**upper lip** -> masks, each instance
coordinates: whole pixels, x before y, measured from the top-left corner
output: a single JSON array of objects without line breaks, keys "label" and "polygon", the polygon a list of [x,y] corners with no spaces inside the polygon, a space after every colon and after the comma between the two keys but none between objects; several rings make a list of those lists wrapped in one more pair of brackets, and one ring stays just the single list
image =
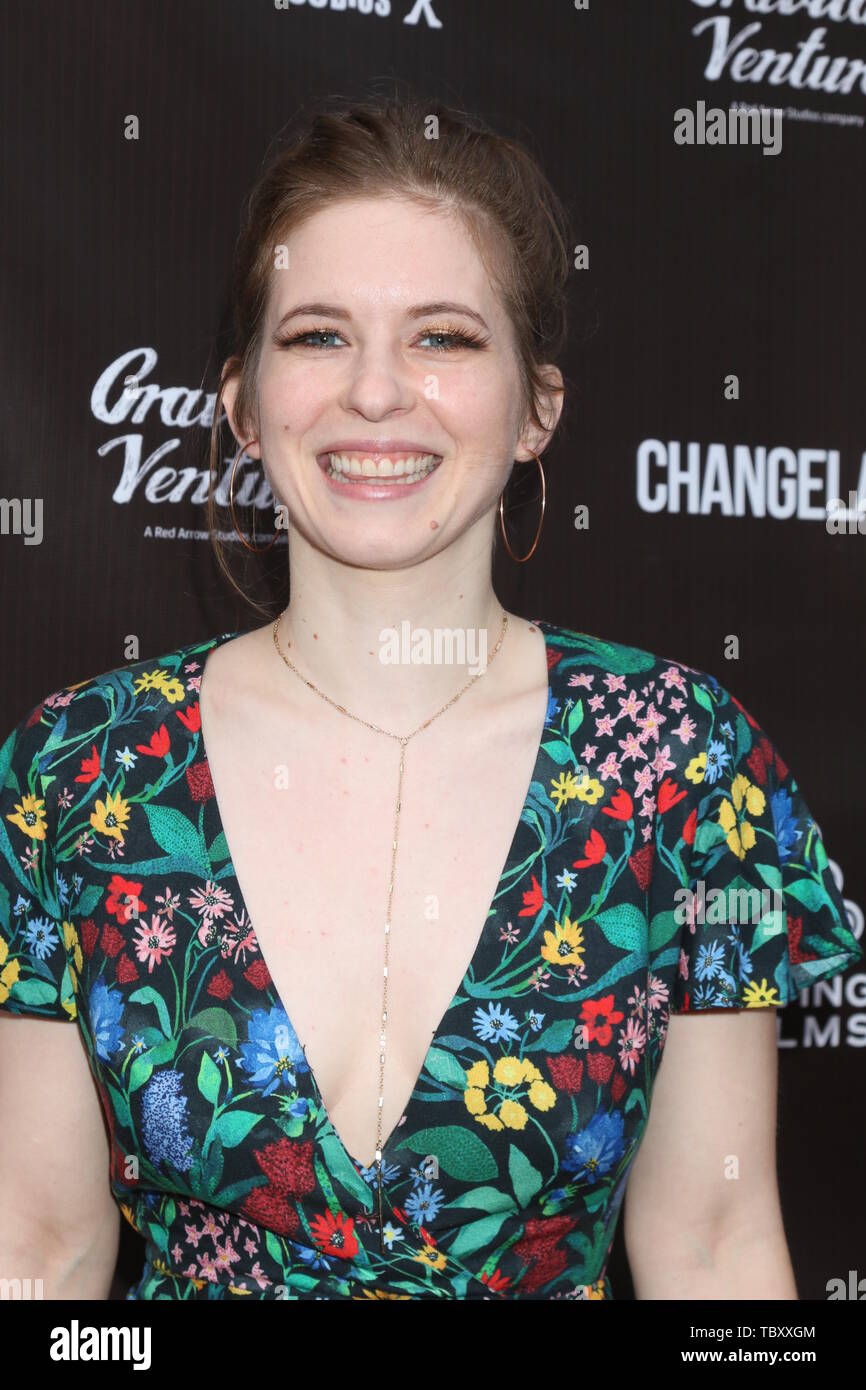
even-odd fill
[{"label": "upper lip", "polygon": [[429,454],[438,458],[442,456],[428,446],[411,440],[389,439],[372,440],[355,439],[345,440],[330,444],[320,451],[318,457],[332,453],[361,453],[374,459],[396,453],[409,453],[416,456]]}]

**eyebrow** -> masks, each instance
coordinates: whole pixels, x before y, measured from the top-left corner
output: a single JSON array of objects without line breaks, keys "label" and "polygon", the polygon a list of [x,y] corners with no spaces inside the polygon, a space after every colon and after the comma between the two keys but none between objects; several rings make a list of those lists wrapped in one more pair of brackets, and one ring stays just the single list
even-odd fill
[{"label": "eyebrow", "polygon": [[[407,316],[413,318],[426,317],[443,313],[457,313],[471,318],[489,332],[489,328],[483,317],[469,306],[453,301],[435,301],[411,306],[406,309]],[[315,316],[348,320],[352,317],[348,311],[336,305],[320,302],[311,302],[297,305],[288,310],[278,322],[275,331],[279,331],[287,321],[296,316]]]}]

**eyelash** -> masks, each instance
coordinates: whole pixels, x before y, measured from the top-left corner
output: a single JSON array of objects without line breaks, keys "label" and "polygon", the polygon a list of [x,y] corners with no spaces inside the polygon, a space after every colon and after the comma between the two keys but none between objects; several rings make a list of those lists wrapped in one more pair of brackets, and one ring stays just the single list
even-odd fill
[{"label": "eyelash", "polygon": [[[484,340],[479,336],[467,330],[450,325],[441,328],[425,330],[421,337],[446,337],[451,339],[454,344],[475,349],[483,346]],[[322,327],[310,330],[305,330],[292,336],[277,338],[277,346],[282,348],[298,344],[322,348],[322,344],[303,343],[305,339],[313,338],[324,335],[335,335],[338,330]],[[441,346],[431,349],[437,352],[445,352],[453,349]]]}]

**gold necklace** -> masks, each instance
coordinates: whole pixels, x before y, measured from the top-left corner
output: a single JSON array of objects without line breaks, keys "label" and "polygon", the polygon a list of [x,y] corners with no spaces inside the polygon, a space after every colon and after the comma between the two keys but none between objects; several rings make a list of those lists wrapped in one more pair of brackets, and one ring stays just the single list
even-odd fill
[{"label": "gold necklace", "polygon": [[[391,909],[397,848],[405,749],[408,742],[454,704],[485,672],[480,671],[438,711],[407,736],[399,736],[381,728],[353,714],[328,696],[311,681],[304,677],[280,648],[276,632],[283,614],[278,615],[273,627],[273,639],[276,650],[286,664],[306,685],[340,712],[376,732],[397,740],[401,746],[398,786],[395,813],[388,901],[384,931],[385,946],[384,951],[382,1025],[379,1040],[379,1090],[377,1110],[377,1135],[375,1161],[377,1169],[379,1250],[384,1254],[384,1244],[382,1214],[382,1131],[384,1072],[386,1049],[387,999],[389,964],[389,945],[391,926]],[[501,634],[488,660],[493,660],[502,644],[507,629],[508,615],[504,608]]]}]

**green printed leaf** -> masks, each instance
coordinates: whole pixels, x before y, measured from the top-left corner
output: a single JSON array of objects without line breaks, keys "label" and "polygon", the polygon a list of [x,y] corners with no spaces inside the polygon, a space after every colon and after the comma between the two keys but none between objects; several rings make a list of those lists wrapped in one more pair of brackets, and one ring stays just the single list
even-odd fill
[{"label": "green printed leaf", "polygon": [[222,830],[215,838],[208,849],[208,854],[211,861],[221,861],[228,860],[230,856],[225,834]]},{"label": "green printed leaf", "polygon": [[12,999],[31,1006],[40,1006],[54,1003],[57,998],[57,990],[55,985],[32,978],[28,980],[18,980],[11,986],[10,995]]},{"label": "green printed leaf", "polygon": [[431,1045],[423,1068],[437,1080],[460,1090],[465,1090],[467,1083],[465,1069],[451,1053]]},{"label": "green printed leaf", "polygon": [[237,1046],[237,1031],[235,1022],[231,1015],[224,1009],[215,1006],[199,1011],[191,1017],[187,1026],[201,1031],[225,1044],[234,1050]]},{"label": "green printed leaf", "polygon": [[445,1125],[417,1131],[403,1139],[397,1147],[423,1155],[431,1154],[437,1157],[439,1170],[463,1182],[475,1182],[494,1179],[498,1173],[497,1165],[490,1150],[473,1131],[459,1125]]},{"label": "green printed leaf", "polygon": [[91,884],[86,886],[81,894],[75,909],[76,915],[85,918],[91,915],[95,910],[103,895],[102,886]]},{"label": "green printed leaf", "polygon": [[129,997],[131,1003],[151,1004],[156,1008],[163,1034],[167,1037],[171,1037],[172,1032],[167,1005],[163,996],[153,986],[145,986],[133,992]]},{"label": "green printed leaf", "polygon": [[630,951],[646,951],[648,942],[648,924],[645,914],[633,904],[624,903],[601,912],[592,920],[598,925],[608,942],[618,949]]},{"label": "green printed leaf", "polygon": [[160,848],[172,855],[179,855],[187,860],[199,864],[199,873],[206,874],[209,867],[204,857],[201,839],[197,830],[189,818],[174,808],[156,803],[143,803],[143,807],[148,819],[151,835]]},{"label": "green printed leaf", "polygon": [[568,715],[567,726],[567,735],[571,739],[580,727],[583,721],[583,707],[582,700],[579,699],[571,708]]},{"label": "green printed leaf", "polygon": [[517,1209],[513,1200],[507,1192],[490,1186],[480,1186],[462,1194],[445,1205],[442,1210],[461,1209],[478,1209],[490,1214],[501,1212],[515,1212]]},{"label": "green printed leaf", "polygon": [[781,869],[778,864],[753,863],[753,867],[771,891],[781,891],[783,887]]},{"label": "green printed leaf", "polygon": [[711,711],[714,707],[713,701],[704,687],[692,682],[692,691],[697,702],[705,709]]},{"label": "green printed leaf", "polygon": [[542,1186],[542,1175],[515,1145],[511,1143],[509,1153],[509,1173],[517,1201],[520,1207],[526,1207]]},{"label": "green printed leaf", "polygon": [[667,910],[655,914],[650,922],[649,950],[653,952],[660,949],[668,943],[680,929],[683,923],[679,922],[675,910]]},{"label": "green printed leaf", "polygon": [[319,1140],[319,1147],[328,1171],[333,1179],[360,1202],[365,1210],[373,1210],[373,1197],[370,1187],[360,1176],[336,1134],[332,1132],[323,1134]]},{"label": "green printed leaf", "polygon": [[220,1115],[211,1126],[211,1131],[225,1149],[234,1147],[241,1143],[263,1116],[250,1111],[236,1110],[229,1110]]},{"label": "green printed leaf", "polygon": [[571,745],[563,740],[558,739],[554,741],[549,741],[542,744],[542,749],[555,764],[559,766],[575,762],[575,756]]},{"label": "green printed leaf", "polygon": [[574,1028],[574,1021],[570,1019],[560,1019],[547,1027],[536,1039],[526,1044],[525,1051],[544,1051],[552,1053],[560,1053],[570,1044]]},{"label": "green printed leaf", "polygon": [[494,1241],[502,1225],[508,1218],[509,1213],[504,1212],[487,1216],[462,1228],[448,1249],[448,1254],[457,1259],[462,1259],[475,1252]]},{"label": "green printed leaf", "polygon": [[204,1052],[201,1059],[197,1082],[200,1093],[213,1105],[217,1103],[221,1081],[221,1074],[219,1069],[208,1054]]},{"label": "green printed leaf", "polygon": [[804,878],[788,884],[786,891],[788,895],[803,905],[810,912],[817,912],[831,901],[825,889],[813,880]]}]

